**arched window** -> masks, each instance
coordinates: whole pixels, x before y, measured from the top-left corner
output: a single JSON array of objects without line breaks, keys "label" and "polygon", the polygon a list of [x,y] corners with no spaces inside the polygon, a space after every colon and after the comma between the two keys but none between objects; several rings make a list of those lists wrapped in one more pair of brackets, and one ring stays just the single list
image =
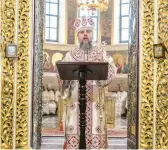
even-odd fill
[{"label": "arched window", "polygon": [[122,43],[128,43],[129,37],[129,0],[120,0],[120,29],[119,42]]},{"label": "arched window", "polygon": [[54,42],[58,42],[58,32],[59,16],[59,0],[46,0],[46,7],[45,11],[46,9],[45,16],[45,40],[47,41]]}]

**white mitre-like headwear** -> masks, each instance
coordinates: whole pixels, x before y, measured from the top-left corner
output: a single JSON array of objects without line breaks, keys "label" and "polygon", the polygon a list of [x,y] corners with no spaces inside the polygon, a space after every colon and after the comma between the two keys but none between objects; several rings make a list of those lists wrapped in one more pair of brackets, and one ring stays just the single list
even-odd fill
[{"label": "white mitre-like headwear", "polygon": [[93,32],[94,26],[94,20],[90,17],[80,17],[79,19],[78,17],[74,23],[74,26],[76,30],[77,33],[82,30],[87,29],[92,30]]}]

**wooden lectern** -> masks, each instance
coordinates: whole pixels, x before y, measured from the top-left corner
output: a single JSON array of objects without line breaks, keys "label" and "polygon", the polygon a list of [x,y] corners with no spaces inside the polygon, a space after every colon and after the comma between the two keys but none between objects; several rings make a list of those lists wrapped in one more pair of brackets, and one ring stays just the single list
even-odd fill
[{"label": "wooden lectern", "polygon": [[85,129],[86,125],[85,113],[86,111],[86,81],[89,80],[106,80],[108,75],[108,63],[106,62],[57,62],[56,65],[61,79],[64,80],[79,80],[79,85],[80,83],[79,90],[79,100],[80,118],[80,136],[79,149],[86,149]]}]

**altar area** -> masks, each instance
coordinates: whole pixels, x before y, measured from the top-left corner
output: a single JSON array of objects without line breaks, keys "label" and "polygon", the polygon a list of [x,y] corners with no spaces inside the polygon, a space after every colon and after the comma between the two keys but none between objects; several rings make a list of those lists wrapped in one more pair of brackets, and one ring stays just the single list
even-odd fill
[{"label": "altar area", "polygon": [[[118,88],[117,87],[119,83],[123,83],[122,84],[126,90],[127,88],[127,75],[118,75],[118,76],[115,81],[111,84],[110,84],[108,88],[106,88],[105,98],[106,102],[106,107],[105,105],[107,112],[106,110],[107,123],[107,127],[108,137],[127,137],[127,118],[122,118],[121,115],[121,102],[118,101],[117,92]],[[43,115],[42,120],[42,136],[64,136],[64,133],[62,125],[62,118],[65,104],[64,101],[58,101],[57,104],[57,113],[53,114]],[[54,78],[52,79],[51,80],[52,76],[51,74],[50,77],[44,77],[44,84],[47,83],[51,84],[52,83],[53,83]],[[53,85],[52,89],[56,92],[56,86],[54,87]]]}]

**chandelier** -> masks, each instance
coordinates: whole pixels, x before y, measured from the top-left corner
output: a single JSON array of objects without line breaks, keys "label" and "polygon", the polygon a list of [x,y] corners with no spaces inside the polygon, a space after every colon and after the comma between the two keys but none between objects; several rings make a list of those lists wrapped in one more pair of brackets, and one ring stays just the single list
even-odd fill
[{"label": "chandelier", "polygon": [[96,10],[99,10],[101,12],[106,11],[108,9],[109,5],[109,1],[107,0],[80,0],[80,3],[79,1],[78,7],[80,7],[82,9],[88,9],[88,11],[92,11],[92,12]]}]

